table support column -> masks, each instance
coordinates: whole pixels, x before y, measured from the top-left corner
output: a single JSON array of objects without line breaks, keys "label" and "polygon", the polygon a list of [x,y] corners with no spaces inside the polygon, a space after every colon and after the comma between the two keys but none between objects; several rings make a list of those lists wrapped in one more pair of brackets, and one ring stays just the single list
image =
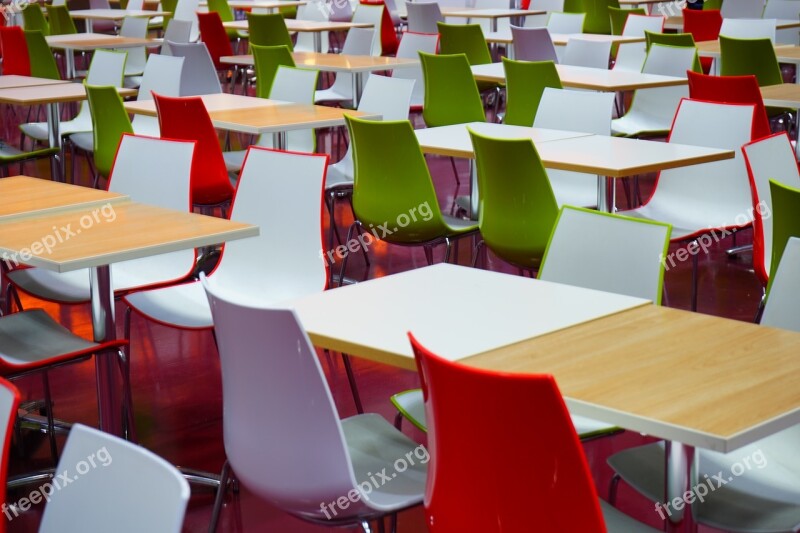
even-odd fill
[{"label": "table support column", "polygon": [[597,175],[597,207],[598,211],[603,212],[609,212],[609,208],[607,198],[607,191],[606,176],[601,176]]},{"label": "table support column", "polygon": [[277,132],[273,133],[273,145],[276,149],[283,150],[287,150],[287,135],[285,131],[280,131],[282,132]]},{"label": "table support column", "polygon": [[694,497],[692,482],[692,473],[695,452],[694,447],[677,442],[665,441],[665,488],[666,524],[668,533],[682,532],[687,533],[695,533],[697,528],[693,517],[691,503]]},{"label": "table support column", "polygon": [[63,161],[63,157],[60,128],[60,107],[57,102],[47,103],[46,110],[48,136],[48,140],[50,148],[58,148],[59,152],[51,158],[51,176],[54,181],[64,182]]},{"label": "table support column", "polygon": [[352,75],[352,79],[353,85],[352,89],[353,93],[353,108],[358,110],[358,104],[360,100],[361,96],[362,88],[362,72],[354,72]]},{"label": "table support column", "polygon": [[92,19],[88,18],[86,19],[85,20],[85,32],[88,33],[93,33],[93,23]]},{"label": "table support column", "polygon": [[[117,369],[117,353],[113,351],[95,356],[98,403],[100,426],[102,430],[118,436],[122,436],[120,380]],[[111,271],[108,265],[96,267],[90,270],[91,302],[93,337],[95,342],[107,342],[115,339],[116,335],[114,315],[114,298],[111,281]]]},{"label": "table support column", "polygon": [[314,48],[317,53],[321,53],[322,52],[321,47],[322,38],[321,36],[321,32],[317,31],[313,33],[313,38]]}]

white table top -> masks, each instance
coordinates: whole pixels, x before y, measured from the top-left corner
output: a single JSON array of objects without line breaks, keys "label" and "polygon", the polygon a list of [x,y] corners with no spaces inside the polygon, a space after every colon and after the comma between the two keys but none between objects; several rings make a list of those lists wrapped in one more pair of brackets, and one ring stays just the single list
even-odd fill
[{"label": "white table top", "polygon": [[66,80],[55,80],[51,79],[17,75],[0,75],[0,89],[37,86],[42,85],[51,85],[55,84],[70,83]]},{"label": "white table top", "polygon": [[[493,272],[448,264],[439,264],[326,291],[284,303],[296,310],[304,327],[314,343],[326,338],[323,345],[359,356],[414,370],[413,353],[406,333],[410,331],[430,349],[452,360],[456,360],[559,330],[580,323],[648,304],[646,300]],[[471,304],[462,311],[444,309],[440,303],[462,298],[468,291]]]},{"label": "white table top", "polygon": [[80,10],[74,10],[70,11],[70,17],[77,19],[117,20],[122,20],[126,17],[152,17],[168,15],[172,13],[165,11],[143,10],[112,9],[84,9]]},{"label": "white table top", "polygon": [[[225,111],[260,108],[278,105],[285,105],[287,102],[266,99],[242,95],[226,93],[219,93],[200,96],[208,112]],[[130,113],[157,116],[155,101],[151,100],[132,101],[124,103],[126,110]]]}]

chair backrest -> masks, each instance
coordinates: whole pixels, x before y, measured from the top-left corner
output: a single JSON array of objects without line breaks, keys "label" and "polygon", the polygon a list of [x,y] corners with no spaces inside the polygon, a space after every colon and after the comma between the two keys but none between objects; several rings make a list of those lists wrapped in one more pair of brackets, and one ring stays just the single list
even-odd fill
[{"label": "chair backrest", "polygon": [[662,33],[665,21],[665,16],[630,14],[626,19],[622,34],[625,36],[644,36],[646,30],[653,32]]},{"label": "chair backrest", "polygon": [[642,70],[643,73],[677,77],[685,77],[687,71],[691,70],[697,57],[697,48],[656,44],[654,43],[650,48],[647,54]]},{"label": "chair backrest", "polygon": [[73,34],[77,33],[76,27],[69,13],[69,11],[66,5],[56,6],[51,6],[46,7],[50,31],[50,35],[56,35]]},{"label": "chair backrest", "polygon": [[788,240],[779,265],[772,280],[770,293],[766,301],[761,321],[762,325],[787,329],[800,332],[800,315],[797,311],[797,303],[800,299],[800,238],[794,236]]},{"label": "chair backrest", "polygon": [[23,27],[25,31],[41,31],[45,36],[50,35],[50,28],[41,6],[41,5],[35,2],[33,2],[28,4],[22,12],[23,18]]},{"label": "chair backrest", "polygon": [[733,38],[742,39],[752,39],[769,38],[774,44],[776,36],[776,23],[775,19],[748,18],[750,19],[738,18],[734,19],[730,18],[723,18],[722,24],[720,30],[720,35]]},{"label": "chair backrest", "polygon": [[772,254],[774,235],[773,201],[769,182],[774,180],[791,187],[800,187],[800,178],[794,149],[785,131],[744,145],[742,148],[749,176],[754,208],[753,219],[753,264],[755,273],[761,282],[766,285],[776,265],[772,265]]},{"label": "chair backrest", "polygon": [[546,26],[551,34],[569,34],[582,33],[585,22],[586,13],[572,13],[550,12]]},{"label": "chair backrest", "polygon": [[[125,37],[138,38],[146,38],[148,33],[148,26],[149,20],[145,17],[134,17],[126,16],[123,21],[118,35]],[[130,71],[131,75],[137,75],[142,74],[146,65],[147,57],[145,47],[125,48],[128,55],[126,63],[126,73]]]},{"label": "chair backrest", "polygon": [[[210,12],[216,12],[219,16],[221,20],[226,22],[234,20],[234,13],[227,0],[208,0],[208,8]],[[202,24],[200,27],[201,39],[203,34]],[[198,16],[198,22],[200,21]]]},{"label": "chair backrest", "polygon": [[283,18],[283,16],[277,13],[266,13],[262,14],[248,13],[247,15],[250,44],[255,44],[261,46],[269,46],[284,45],[288,46],[290,50],[293,50],[293,43]]},{"label": "chair backrest", "polygon": [[385,4],[365,4],[361,3],[357,5],[352,18],[352,22],[363,23],[372,23],[374,32],[371,50],[371,55],[380,56],[382,52],[381,30],[383,14],[385,8]]},{"label": "chair backrest", "polygon": [[475,157],[479,196],[479,229],[485,245],[503,260],[521,268],[532,269],[538,268],[558,213],[558,206],[546,172],[536,149],[530,139],[502,139],[483,136],[469,129]]},{"label": "chair backrest", "polygon": [[[396,56],[398,58],[402,58],[419,60],[419,52],[431,54],[436,54],[439,40],[438,33],[428,34],[405,32],[400,42]],[[393,78],[414,80],[414,85],[410,105],[414,107],[420,107],[424,104],[425,87],[424,78],[421,65],[416,65],[411,67],[394,69],[392,73]]]},{"label": "chair backrest", "polygon": [[[691,33],[658,33],[645,31],[646,45],[646,50],[649,50],[653,43],[667,46],[691,48],[696,50],[696,44]],[[692,70],[698,73],[702,73],[702,66],[698,55],[696,56],[693,65]]]},{"label": "chair backrest", "polygon": [[[800,4],[795,0],[768,0],[764,10],[763,19],[779,19],[798,20],[800,17]],[[795,27],[787,29],[780,29],[776,30],[776,44],[783,44],[800,45],[800,34]]]},{"label": "chair backrest", "polygon": [[[175,97],[180,96],[181,80],[184,58],[152,53],[148,58],[142,78],[137,97],[137,101],[153,100],[152,93],[155,92],[162,95]],[[132,125],[136,134],[157,137],[161,136],[157,117],[137,114],[133,116]]]},{"label": "chair backrest", "polygon": [[349,0],[332,0],[330,4],[330,9],[329,20],[336,22],[351,22],[353,15],[353,11],[352,6]]},{"label": "chair backrest", "polygon": [[181,96],[193,96],[207,94],[216,94],[222,92],[219,78],[205,43],[178,43],[169,41],[168,43],[173,56],[185,58],[181,75]]},{"label": "chair backrest", "polygon": [[[535,515],[538,531],[605,531],[605,526],[588,466],[569,414],[553,377],[549,375],[499,373],[465,366],[435,355],[424,347],[409,333],[424,395],[430,457],[425,498],[426,521],[432,533],[446,533],[458,531],[497,531],[501,523],[504,531],[529,531],[531,517]],[[505,487],[502,497],[484,498],[486,487]],[[476,415],[481,416],[482,424],[471,423]],[[464,392],[482,390],[479,396]]]},{"label": "chair backrest", "polygon": [[543,89],[539,106],[533,123],[533,127],[582,132],[598,135],[611,135],[611,119],[614,101],[614,93],[609,93],[568,90],[548,87]]},{"label": "chair backrest", "polygon": [[548,28],[519,27],[512,25],[511,30],[513,42],[515,59],[525,61],[552,61],[558,64],[558,58]]},{"label": "chair backrest", "polygon": [[646,220],[637,219],[570,206],[564,206],[559,214],[538,274],[539,279],[652,300],[656,305],[661,303],[665,265],[664,260],[668,250],[672,227],[668,224]]},{"label": "chair backrest", "polygon": [[250,49],[253,56],[256,75],[256,96],[263,98],[269,98],[277,71],[280,66],[295,67],[296,65],[290,50],[286,45],[270,46],[260,46],[251,44]]},{"label": "chair backrest", "polygon": [[444,22],[444,18],[437,2],[406,2],[408,27],[409,32],[434,34],[438,33],[437,22]]},{"label": "chair backrest", "polygon": [[[325,290],[328,277],[325,262],[320,253],[325,246],[322,240],[322,204],[323,186],[328,159],[328,155],[277,151],[258,147],[249,147],[238,182],[230,218],[235,221],[257,225],[262,228],[258,237],[226,243],[219,265],[212,277],[222,287],[241,287],[244,293],[254,295],[254,300],[263,303],[282,301]],[[282,229],[290,219],[293,229],[288,232]]]},{"label": "chair backrest", "polygon": [[643,8],[628,9],[611,7],[608,10],[610,19],[611,31],[612,35],[622,35],[626,20],[628,16],[633,14],[642,15],[646,15],[647,11]]},{"label": "chair backrest", "polygon": [[17,409],[19,405],[21,396],[17,388],[7,380],[0,378],[0,432],[0,441],[2,444],[2,455],[0,455],[0,498],[4,503],[6,500],[6,487],[8,471],[8,464],[10,453],[11,438],[14,432],[14,424],[17,417]]},{"label": "chair backrest", "polygon": [[611,46],[611,42],[600,42],[578,38],[571,38],[567,43],[561,59],[561,64],[605,69],[608,68]]},{"label": "chair backrest", "polygon": [[413,79],[405,79],[394,76],[389,77],[372,74],[368,77],[357,110],[370,113],[380,114],[382,120],[390,121],[408,120],[409,109],[415,83]]},{"label": "chair backrest", "polygon": [[772,41],[766,38],[754,39],[739,39],[720,35],[720,74],[724,76],[737,75],[755,75],[760,86],[781,84],[783,80]]},{"label": "chair backrest", "polygon": [[169,42],[178,43],[189,43],[192,26],[192,22],[178,19],[172,19],[167,26],[164,35],[161,53],[165,55],[175,55],[169,46]]},{"label": "chair backrest", "polygon": [[123,81],[125,64],[127,56],[126,52],[122,51],[96,50],[93,55],[86,78],[86,83],[90,85],[107,85],[117,87],[121,87]]},{"label": "chair backrest", "polygon": [[[313,2],[297,8],[297,20],[324,21],[329,21],[329,10],[326,4],[318,2]],[[303,51],[312,52],[316,51],[315,46],[315,34],[308,32],[297,32],[296,41],[294,47],[294,51]],[[319,36],[320,40],[321,52],[325,53],[329,52],[330,46],[329,32],[320,32]]]},{"label": "chair backrest", "polygon": [[319,71],[315,70],[297,68],[290,66],[279,65],[276,70],[269,96],[270,99],[279,100],[312,105],[314,102],[314,97],[318,79]]},{"label": "chair backrest", "polygon": [[771,132],[769,123],[758,82],[754,75],[734,76],[712,76],[689,71],[688,76],[689,95],[691,99],[725,103],[744,103],[756,105],[752,136],[753,140],[768,136]]},{"label": "chair backrest", "polygon": [[470,65],[489,64],[492,60],[487,43],[480,25],[476,24],[447,24],[439,22],[437,24],[441,38],[440,47],[440,54],[465,54]]},{"label": "chair backrest", "polygon": [[191,97],[175,98],[154,94],[162,137],[179,140],[192,140],[197,142],[192,168],[191,184],[193,204],[218,205],[232,198],[233,188],[229,180],[218,137],[201,97]]},{"label": "chair backrest", "polygon": [[121,138],[124,133],[133,133],[133,128],[128,114],[116,87],[110,86],[100,86],[86,85],[88,103],[92,118],[94,146],[93,157],[97,171],[102,176],[109,176],[113,165],[116,152]]},{"label": "chair backrest", "polygon": [[0,27],[0,52],[2,52],[2,69],[3,75],[10,75],[31,76],[31,64],[24,31],[18,26],[11,26],[9,27]]},{"label": "chair backrest", "polygon": [[550,12],[562,12],[564,9],[564,0],[530,0],[528,8],[532,10],[538,10]]},{"label": "chair backrest", "polygon": [[531,127],[534,122],[543,92],[548,87],[563,88],[554,61],[522,61],[510,60],[503,56],[503,62],[506,80],[506,95],[507,99],[506,112],[504,119],[505,124]]},{"label": "chair backrest", "polygon": [[716,40],[719,36],[722,23],[722,16],[719,10],[703,10],[683,9],[683,18],[684,22],[683,31],[692,34],[696,42]]},{"label": "chair backrest", "polygon": [[195,42],[199,37],[199,24],[197,14],[199,6],[199,0],[178,0],[171,20],[183,20],[191,23],[189,42]]},{"label": "chair backrest", "polygon": [[[771,262],[770,282],[774,280],[776,270],[781,262],[787,243],[791,237],[800,237],[800,219],[797,215],[800,211],[800,187],[787,185],[774,179],[770,179],[770,191],[772,199],[773,235]],[[767,288],[768,294],[772,292],[771,283]]]},{"label": "chair backrest", "polygon": [[229,56],[233,55],[233,49],[227,33],[222,23],[219,13],[213,11],[203,13],[198,13],[198,19],[200,36],[207,49],[216,69],[220,71],[229,67],[220,63],[220,58],[224,56]]},{"label": "chair backrest", "polygon": [[351,55],[370,55],[372,48],[376,30],[372,28],[351,28],[348,33],[342,48],[342,54]]},{"label": "chair backrest", "polygon": [[471,71],[466,55],[462,54],[444,55],[436,55],[419,52],[425,83],[425,98],[423,110],[423,117],[427,126],[431,127],[478,121],[485,122],[485,114],[477,85]]},{"label": "chair backrest", "polygon": [[54,57],[52,51],[46,41],[45,36],[41,31],[31,31],[25,30],[25,38],[30,60],[30,75],[36,77],[51,79],[62,79]]},{"label": "chair backrest", "polygon": [[[607,34],[611,34],[610,19],[608,12],[608,7],[620,7],[619,0],[581,0],[582,5],[580,11],[586,12],[586,20],[584,26],[585,33]],[[565,1],[565,11],[573,11],[573,2]]]},{"label": "chair backrest", "polygon": [[80,424],[74,424],[59,461],[58,472],[76,472],[80,479],[66,490],[57,490],[52,493],[44,511],[39,531],[46,533],[53,533],[63,528],[64,524],[80,522],[84,531],[147,531],[180,532],[190,494],[189,484],[177,469],[166,461],[148,450],[117,437]]},{"label": "chair backrest", "polygon": [[724,19],[758,19],[762,17],[764,9],[764,0],[723,0],[721,8],[721,14]]}]

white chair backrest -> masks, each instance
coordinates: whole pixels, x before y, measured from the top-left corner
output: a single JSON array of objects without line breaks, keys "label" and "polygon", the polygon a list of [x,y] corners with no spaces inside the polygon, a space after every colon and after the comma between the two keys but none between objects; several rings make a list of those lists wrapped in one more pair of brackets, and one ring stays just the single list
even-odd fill
[{"label": "white chair backrest", "polygon": [[127,53],[123,51],[96,50],[93,56],[87,75],[86,84],[93,85],[121,87],[125,68],[125,64],[127,57]]},{"label": "white chair backrest", "polygon": [[360,23],[372,23],[373,34],[371,44],[371,51],[369,55],[380,56],[382,52],[381,35],[381,26],[384,4],[377,5],[359,4],[353,14],[352,21]]},{"label": "white chair backrest", "polygon": [[721,12],[722,18],[739,19],[750,18],[752,19],[761,18],[764,10],[764,0],[725,0],[722,3]]},{"label": "white chair backrest", "polygon": [[560,64],[606,69],[608,68],[611,45],[611,42],[600,42],[575,38],[571,38],[567,43]]},{"label": "white chair backrest", "polygon": [[641,72],[646,59],[647,53],[644,43],[623,43],[619,45],[613,68],[617,71]]},{"label": "white chair backrest", "polygon": [[[323,290],[328,279],[322,254],[322,193],[328,155],[281,152],[249,147],[240,176],[231,213],[231,220],[258,225],[262,229],[258,237],[226,243],[222,258],[212,277],[221,286],[241,287],[245,293],[254,295],[256,301],[276,302]],[[285,231],[286,224],[291,219],[292,231]]]},{"label": "white chair backrest", "polygon": [[438,34],[437,22],[443,22],[444,20],[439,4],[435,2],[406,2],[408,27],[408,32],[431,34]]},{"label": "white chair backrest", "polygon": [[390,18],[394,27],[397,28],[403,24],[397,5],[396,0],[385,0],[386,9],[389,11]]},{"label": "white chair backrest", "polygon": [[[396,57],[410,59],[419,60],[419,51],[430,54],[435,54],[438,45],[439,37],[437,33],[429,34],[425,34],[405,32],[400,42],[397,52]],[[425,89],[424,78],[421,65],[417,65],[409,67],[393,69],[392,78],[414,80],[413,91],[411,97],[411,106],[422,106],[424,103],[424,93]]]},{"label": "white chair backrest", "polygon": [[527,61],[553,61],[558,63],[558,57],[548,29],[543,27],[539,28],[533,27],[519,27],[511,25],[511,31],[513,40],[515,59]]},{"label": "white chair backrest", "polygon": [[395,121],[408,119],[409,109],[411,97],[415,83],[413,79],[404,79],[371,74],[368,78],[358,107],[358,111],[380,114],[383,121]]},{"label": "white chair backrest", "polygon": [[[136,101],[153,100],[152,91],[161,95],[175,97],[180,96],[181,80],[184,58],[158,54],[151,54],[147,61]],[[159,118],[140,114],[135,114],[131,124],[136,135],[145,135],[155,137],[160,137]]]},{"label": "white chair backrest", "polygon": [[161,53],[165,55],[173,55],[169,45],[170,42],[181,43],[189,43],[192,27],[192,23],[188,21],[172,19],[169,23],[165,32],[162,47]]},{"label": "white chair backrest", "polygon": [[199,23],[197,15],[197,11],[199,7],[199,0],[178,0],[173,18],[172,20],[183,20],[191,23],[189,42],[195,42],[199,37]]},{"label": "white chair backrest", "polygon": [[52,493],[44,511],[39,532],[52,533],[62,530],[65,524],[79,524],[82,531],[108,531],[125,532],[158,531],[166,533],[177,533],[181,531],[190,492],[188,483],[176,468],[150,451],[122,439],[80,424],[74,424],[71,430],[58,465],[57,472],[70,472],[71,478],[79,478],[75,484]]},{"label": "white chair backrest", "polygon": [[696,48],[668,46],[653,43],[647,56],[642,69],[642,73],[679,77],[686,77],[686,71],[692,69],[697,52]]},{"label": "white chair backrest", "polygon": [[142,38],[146,38],[148,27],[148,19],[145,17],[124,17],[120,30],[119,35],[125,37]]},{"label": "white chair backrest", "polygon": [[222,90],[216,70],[205,43],[178,43],[169,41],[169,45],[173,56],[185,58],[181,76],[181,83],[180,96],[190,96],[221,93]]},{"label": "white chair backrest", "polygon": [[654,16],[631,14],[626,19],[623,29],[623,36],[644,36],[646,31],[657,33],[662,33],[665,20],[664,16]]},{"label": "white chair backrest", "polygon": [[729,37],[744,39],[769,38],[773,42],[775,42],[776,36],[776,19],[723,19],[720,34]]},{"label": "white chair backrest", "polygon": [[614,93],[602,92],[577,91],[564,89],[556,89],[548,87],[544,89],[534,121],[533,127],[582,132],[600,135],[610,135],[611,129],[611,123],[614,101]]},{"label": "white chair backrest", "polygon": [[549,12],[563,12],[564,6],[564,0],[531,0],[529,7],[532,10],[543,10]]},{"label": "white chair backrest", "polygon": [[337,22],[347,22],[351,21],[353,14],[352,4],[347,0],[332,0],[330,3],[330,9],[329,20]]},{"label": "white chair backrest", "polygon": [[547,28],[551,34],[569,34],[582,33],[586,14],[584,13],[573,13],[551,12],[547,22]]},{"label": "white chair backrest", "polygon": [[312,105],[314,102],[314,95],[316,88],[318,75],[318,71],[284,66],[279,66],[276,72],[270,92],[269,98],[272,99]]},{"label": "white chair backrest", "polygon": [[800,313],[798,313],[797,305],[800,300],[800,238],[792,237],[788,241],[781,258],[780,263],[771,284],[770,292],[766,302],[761,321],[762,325],[787,329],[800,332]]},{"label": "white chair backrest", "polygon": [[[775,19],[798,20],[800,17],[800,3],[796,0],[768,0],[763,15],[763,19]],[[776,44],[783,44],[800,45],[800,33],[797,28],[792,28],[788,29],[781,29],[776,31]]]},{"label": "white chair backrest", "polygon": [[640,220],[594,211],[566,206],[560,211],[553,233],[546,249],[538,275],[538,279],[653,300],[657,305],[661,301],[664,266],[660,259],[667,251],[671,230],[668,224]]},{"label": "white chair backrest", "polygon": [[144,0],[129,0],[126,7],[127,10],[143,10],[144,8]]},{"label": "white chair backrest", "polygon": [[54,0],[51,5],[54,6],[66,5],[66,0]]},{"label": "white chair backrest", "polygon": [[376,31],[372,28],[351,28],[348,32],[342,47],[342,54],[351,55],[371,55],[374,38]]},{"label": "white chair backrest", "polygon": [[[125,17],[120,30],[119,35],[124,37],[143,38],[147,38],[149,20],[144,17]],[[130,48],[125,50],[128,54],[125,71],[129,75],[138,75],[142,73],[145,67],[147,59],[145,47]]]},{"label": "white chair backrest", "polygon": [[[326,4],[319,2],[312,2],[302,6],[298,6],[297,11],[297,20],[324,21],[329,21],[329,12]],[[301,52],[315,52],[316,50],[314,43],[314,34],[310,32],[298,32],[294,47],[294,51]],[[330,50],[329,32],[321,32],[320,36],[321,40],[321,52],[326,53]]]},{"label": "white chair backrest", "polygon": [[742,149],[745,158],[751,186],[754,190],[758,203],[754,208],[761,214],[760,221],[763,237],[763,250],[754,249],[753,261],[755,269],[762,280],[767,279],[771,271],[773,232],[773,205],[769,180],[775,180],[788,187],[800,188],[800,172],[798,168],[794,149],[786,133],[780,133],[745,145]]}]

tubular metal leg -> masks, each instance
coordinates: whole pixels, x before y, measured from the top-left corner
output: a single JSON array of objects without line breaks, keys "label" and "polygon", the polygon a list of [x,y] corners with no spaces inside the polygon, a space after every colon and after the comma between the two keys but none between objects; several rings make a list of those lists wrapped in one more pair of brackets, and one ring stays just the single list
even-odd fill
[{"label": "tubular metal leg", "polygon": [[[115,369],[114,353],[107,353],[95,355],[99,418],[101,429],[114,435],[122,436],[121,417],[121,409],[118,378]],[[105,342],[113,340],[116,336],[114,320],[114,298],[112,290],[110,266],[105,265],[91,269],[90,274],[92,320],[95,342]]]},{"label": "tubular metal leg", "polygon": [[209,527],[209,533],[215,533],[218,523],[225,494],[227,491],[227,485],[230,474],[230,464],[226,459],[220,477],[220,485],[217,490],[213,507],[211,521]]},{"label": "tubular metal leg", "polygon": [[356,409],[358,414],[363,414],[364,412],[363,407],[352,367],[350,358],[348,354],[342,353],[342,357],[346,373],[353,397]]},{"label": "tubular metal leg", "polygon": [[362,529],[364,533],[372,533],[371,527],[369,523],[369,521],[365,520],[360,523]]},{"label": "tubular metal leg", "polygon": [[692,253],[692,278],[691,301],[691,311],[697,311],[698,299],[698,254],[696,249],[698,245],[697,241],[692,241],[688,246],[695,249],[695,253]]},{"label": "tubular metal leg", "polygon": [[680,510],[672,506],[666,522],[667,532],[695,532],[696,528],[690,503],[684,498],[684,494],[692,490],[691,476],[694,459],[694,447],[673,441],[666,441],[665,456],[665,503],[677,498],[683,500],[684,504]]},{"label": "tubular metal leg", "polygon": [[48,437],[50,448],[51,456],[55,465],[58,463],[58,451],[55,433],[55,426],[53,416],[53,408],[50,388],[49,379],[47,371],[43,371],[42,374],[46,408],[47,426]]},{"label": "tubular metal leg", "polygon": [[59,104],[55,102],[47,104],[46,109],[49,147],[59,149],[58,153],[51,157],[51,176],[54,181],[64,182],[61,135],[60,130]]}]

